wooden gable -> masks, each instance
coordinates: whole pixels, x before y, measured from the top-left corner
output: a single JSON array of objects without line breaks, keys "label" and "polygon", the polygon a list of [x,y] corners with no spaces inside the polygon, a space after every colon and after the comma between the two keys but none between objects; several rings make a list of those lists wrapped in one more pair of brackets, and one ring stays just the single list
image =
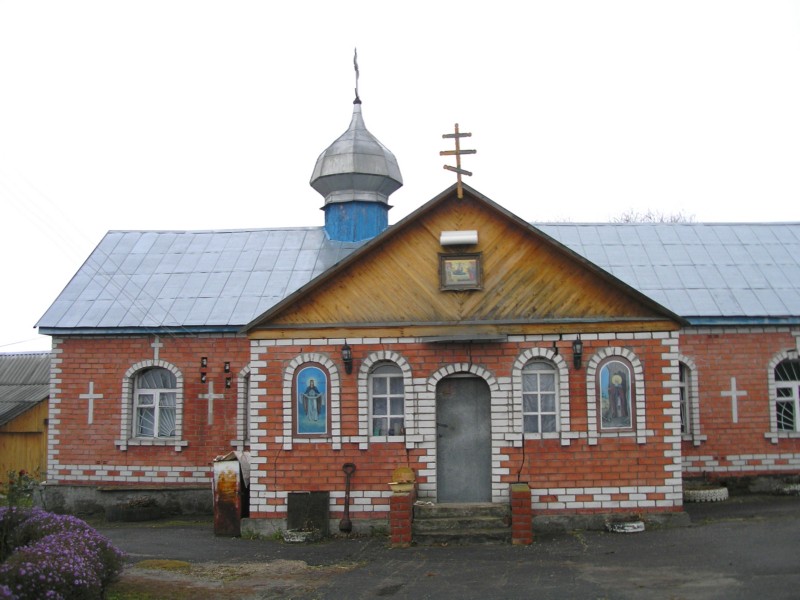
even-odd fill
[{"label": "wooden gable", "polygon": [[[393,330],[396,335],[432,335],[445,330],[496,333],[531,331],[584,331],[608,329],[625,330],[677,329],[681,319],[469,188],[460,201],[452,189],[436,198],[253,322],[246,328],[253,337],[275,337],[276,329],[342,330],[373,328]],[[482,263],[482,290],[442,290],[440,278],[440,254],[479,253]],[[468,246],[441,246],[441,231],[477,230],[479,243]]]}]

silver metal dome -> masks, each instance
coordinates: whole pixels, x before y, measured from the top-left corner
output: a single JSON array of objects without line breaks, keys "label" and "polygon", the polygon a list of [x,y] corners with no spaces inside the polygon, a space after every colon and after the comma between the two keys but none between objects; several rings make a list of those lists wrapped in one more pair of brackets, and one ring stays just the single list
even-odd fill
[{"label": "silver metal dome", "polygon": [[356,201],[388,204],[388,196],[402,186],[402,176],[395,156],[367,130],[362,117],[360,100],[356,99],[354,106],[352,119],[348,130],[319,155],[309,184],[325,198],[325,204],[339,203]]}]

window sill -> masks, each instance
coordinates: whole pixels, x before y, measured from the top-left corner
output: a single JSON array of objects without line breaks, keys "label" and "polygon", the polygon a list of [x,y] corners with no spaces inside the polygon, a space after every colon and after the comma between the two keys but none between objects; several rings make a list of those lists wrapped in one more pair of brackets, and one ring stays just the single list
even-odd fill
[{"label": "window sill", "polygon": [[543,433],[523,432],[523,440],[536,440],[555,439],[559,439],[561,436],[560,432],[547,432]]},{"label": "window sill", "polygon": [[707,436],[705,435],[685,434],[681,434],[682,442],[691,442],[695,446],[700,446],[703,441],[704,443],[707,439]]},{"label": "window sill", "polygon": [[127,447],[132,446],[174,446],[175,451],[181,451],[184,447],[188,446],[188,441],[182,440],[175,438],[130,438],[123,440],[118,440],[114,443],[121,450],[127,450]]},{"label": "window sill", "polygon": [[405,441],[406,437],[405,435],[400,435],[396,436],[370,436],[370,443],[382,443],[401,442]]},{"label": "window sill", "polygon": [[764,434],[765,438],[770,440],[773,444],[777,443],[779,439],[800,439],[800,431],[772,431]]}]

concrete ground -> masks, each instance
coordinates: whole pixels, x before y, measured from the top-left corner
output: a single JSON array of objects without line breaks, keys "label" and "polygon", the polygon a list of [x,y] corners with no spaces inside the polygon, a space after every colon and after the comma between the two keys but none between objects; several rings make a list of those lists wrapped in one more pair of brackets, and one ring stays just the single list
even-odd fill
[{"label": "concrete ground", "polygon": [[[136,582],[153,591],[166,580],[191,588],[185,597],[228,598],[317,598],[323,599],[394,598],[480,598],[677,599],[800,598],[800,497],[742,496],[720,503],[685,505],[693,523],[688,527],[621,534],[593,531],[539,535],[532,546],[486,545],[389,549],[386,538],[368,537],[329,540],[314,544],[288,544],[281,541],[214,537],[210,521],[125,524],[100,524],[97,528],[130,556],[122,582]],[[147,559],[187,561],[186,570],[178,574],[145,568]],[[163,597],[183,597],[176,591],[165,591]]]}]

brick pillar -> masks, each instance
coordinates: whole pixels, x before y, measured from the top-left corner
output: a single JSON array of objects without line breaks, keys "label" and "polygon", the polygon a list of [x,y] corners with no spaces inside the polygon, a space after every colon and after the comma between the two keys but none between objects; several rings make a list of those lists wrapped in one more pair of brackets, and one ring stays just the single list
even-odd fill
[{"label": "brick pillar", "polygon": [[517,545],[530,545],[533,541],[533,534],[531,496],[529,485],[526,483],[518,483],[511,486],[512,540],[512,544]]},{"label": "brick pillar", "polygon": [[411,545],[412,537],[413,503],[414,504],[416,494],[413,490],[410,492],[394,493],[390,499],[390,511],[389,515],[390,527],[391,547],[406,548]]}]

